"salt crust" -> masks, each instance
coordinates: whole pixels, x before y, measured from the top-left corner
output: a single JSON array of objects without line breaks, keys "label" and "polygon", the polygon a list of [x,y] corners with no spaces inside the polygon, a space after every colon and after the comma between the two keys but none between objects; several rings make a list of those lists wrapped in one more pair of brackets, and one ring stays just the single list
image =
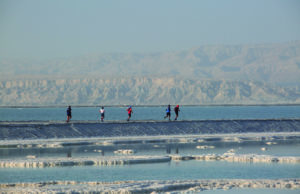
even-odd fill
[{"label": "salt crust", "polygon": [[256,133],[230,134],[194,135],[177,135],[155,136],[143,136],[119,137],[103,138],[99,137],[97,138],[93,137],[87,138],[71,138],[49,139],[18,140],[0,140],[0,146],[5,147],[30,148],[61,148],[66,146],[79,145],[107,145],[109,146],[117,144],[132,143],[130,144],[137,143],[181,143],[204,142],[209,142],[213,141],[220,142],[233,142],[256,141],[268,141],[265,145],[271,145],[276,144],[275,140],[279,140],[300,139],[300,132],[280,132],[276,133]]},{"label": "salt crust", "polygon": [[[110,157],[106,156],[93,157],[63,158],[37,158],[34,156],[29,156],[25,159],[4,159],[0,160],[0,167],[5,168],[12,168],[16,167],[29,168],[33,168],[63,166],[94,165],[116,165],[142,163],[167,162],[173,160],[207,160],[237,162],[263,162],[300,163],[300,157],[282,157],[263,155],[252,154],[242,155],[236,155],[234,150],[230,150],[221,155],[211,154],[192,156],[173,155],[161,156],[114,156]],[[166,136],[144,137],[138,137],[102,138],[88,138],[37,140],[20,140],[0,141],[0,145],[4,146],[28,148],[39,147],[55,148],[73,145],[108,145],[124,143],[159,143],[176,142],[181,143],[185,142],[226,141],[238,142],[245,141],[268,141],[266,145],[274,144],[275,140],[287,140],[300,138],[300,132],[290,133],[260,133],[238,134],[229,134],[199,135]],[[127,155],[136,152],[133,150],[117,150],[116,153]],[[213,147],[203,146],[198,149],[213,149]],[[94,151],[101,152],[101,150],[96,150]]]},{"label": "salt crust", "polygon": [[265,163],[300,163],[300,157],[284,157],[265,155],[250,154],[240,155],[236,155],[232,152],[228,152],[221,155],[217,154],[195,155],[179,155],[157,156],[124,156],[86,157],[64,158],[41,158],[29,157],[25,159],[4,159],[0,160],[0,168],[41,168],[46,167],[69,166],[86,166],[90,165],[99,166],[122,165],[130,164],[151,163],[168,162],[172,160],[190,160],[213,161],[242,162]]},{"label": "salt crust", "polygon": [[176,180],[174,181],[170,180],[162,181],[158,180],[146,181],[129,181],[107,182],[87,182],[65,181],[35,182],[37,183],[20,183],[0,184],[1,193],[20,193],[24,194],[31,193],[109,193],[147,193],[156,192],[189,193],[193,193],[208,190],[221,189],[225,190],[237,188],[242,189],[246,188],[251,189],[300,189],[300,179],[224,179],[211,179],[207,180],[203,179],[201,180]]}]

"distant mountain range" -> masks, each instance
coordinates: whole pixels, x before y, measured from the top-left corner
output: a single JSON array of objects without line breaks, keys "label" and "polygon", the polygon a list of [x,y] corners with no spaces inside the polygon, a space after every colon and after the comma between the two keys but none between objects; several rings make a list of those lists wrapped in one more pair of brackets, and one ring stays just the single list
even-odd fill
[{"label": "distant mountain range", "polygon": [[64,105],[68,104],[85,105],[96,105],[101,104],[112,105],[135,104],[133,105],[186,104],[265,104],[292,103],[300,103],[300,40],[288,43],[252,45],[226,45],[204,46],[183,51],[154,53],[124,54],[98,54],[80,57],[39,61],[27,59],[0,59],[0,106],[29,105]]},{"label": "distant mountain range", "polygon": [[246,45],[227,45],[203,46],[183,51],[152,53],[128,53],[98,54],[80,57],[40,61],[25,59],[14,60],[4,59],[0,59],[0,76],[2,79],[27,78],[42,78],[46,77],[54,79],[59,78],[71,78],[78,77],[85,78],[89,77],[98,78],[108,77],[113,78],[127,76],[150,77],[165,77],[190,78],[202,80],[217,80],[254,81],[270,83],[274,85],[287,86],[293,86],[300,85],[300,41],[288,42],[290,43],[274,44]]},{"label": "distant mountain range", "polygon": [[87,79],[70,79],[48,80],[28,80],[0,81],[0,105],[5,106],[21,106],[25,105],[30,106],[34,105],[38,106],[55,105],[129,105],[160,105],[173,104],[196,105],[219,104],[275,104],[300,103],[300,92],[299,88],[290,89],[277,86],[271,86],[260,82],[238,81],[220,81],[189,79],[161,78],[140,78],[133,78]]}]

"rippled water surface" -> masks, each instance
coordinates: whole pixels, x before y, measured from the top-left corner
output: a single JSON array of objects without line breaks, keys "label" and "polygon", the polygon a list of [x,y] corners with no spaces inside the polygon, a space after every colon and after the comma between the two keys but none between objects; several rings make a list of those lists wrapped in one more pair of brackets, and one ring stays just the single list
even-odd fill
[{"label": "rippled water surface", "polygon": [[185,161],[175,162],[174,161],[167,163],[143,164],[116,166],[86,166],[46,168],[36,168],[32,169],[24,168],[0,169],[0,182],[33,182],[57,180],[96,181],[109,181],[142,180],[178,180],[201,179],[253,179],[266,179],[289,178],[300,178],[300,165],[296,164],[251,163],[235,163],[219,161],[204,162],[202,161]]},{"label": "rippled water surface", "polygon": [[[59,148],[18,148],[16,147],[12,148],[2,147],[0,150],[0,159],[24,158],[28,155],[34,155],[38,157],[64,157],[71,153],[72,157],[83,157],[108,156],[117,155],[113,152],[120,149],[130,149],[135,151],[134,155],[159,155],[174,154],[189,155],[212,154],[222,154],[233,148],[236,154],[258,154],[280,156],[300,156],[300,139],[295,139],[293,140],[277,140],[272,142],[272,145],[267,145],[267,141],[255,141],[233,142],[219,142],[221,141],[211,142],[175,143],[137,143],[105,145],[80,145],[66,146]],[[197,146],[214,146],[214,149],[197,149]],[[266,150],[262,150],[262,148],[266,148]],[[102,151],[101,153],[97,152],[100,150]]]}]

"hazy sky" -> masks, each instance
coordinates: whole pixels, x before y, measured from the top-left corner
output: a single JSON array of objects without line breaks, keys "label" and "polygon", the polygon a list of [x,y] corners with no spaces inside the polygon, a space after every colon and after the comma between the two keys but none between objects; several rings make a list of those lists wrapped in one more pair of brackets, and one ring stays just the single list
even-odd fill
[{"label": "hazy sky", "polygon": [[105,1],[97,0],[50,0],[46,1],[38,0],[0,0],[0,57],[27,57],[46,58],[82,55],[90,53],[127,52],[147,52],[179,50],[210,44],[270,43],[300,40],[300,0],[295,0],[166,0],[153,0],[149,1],[137,0],[109,0]]}]

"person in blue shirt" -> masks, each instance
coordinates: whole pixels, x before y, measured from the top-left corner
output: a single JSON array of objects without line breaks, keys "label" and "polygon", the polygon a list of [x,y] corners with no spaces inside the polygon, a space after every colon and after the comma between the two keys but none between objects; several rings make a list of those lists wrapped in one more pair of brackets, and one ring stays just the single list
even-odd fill
[{"label": "person in blue shirt", "polygon": [[169,104],[168,107],[166,110],[166,116],[163,118],[166,119],[168,117],[170,121],[171,115],[171,107]]}]

